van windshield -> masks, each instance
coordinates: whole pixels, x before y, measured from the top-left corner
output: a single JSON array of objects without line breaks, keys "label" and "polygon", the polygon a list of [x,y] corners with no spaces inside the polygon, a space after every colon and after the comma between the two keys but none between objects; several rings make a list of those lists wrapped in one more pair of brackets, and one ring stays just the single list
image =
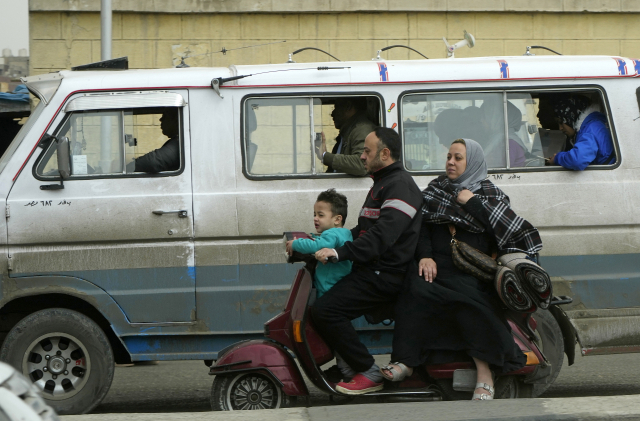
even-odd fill
[{"label": "van windshield", "polygon": [[22,141],[33,126],[37,121],[40,115],[45,108],[45,104],[41,101],[40,101],[29,117],[26,123],[22,127],[0,159],[0,175],[4,170],[12,156],[20,145]]}]

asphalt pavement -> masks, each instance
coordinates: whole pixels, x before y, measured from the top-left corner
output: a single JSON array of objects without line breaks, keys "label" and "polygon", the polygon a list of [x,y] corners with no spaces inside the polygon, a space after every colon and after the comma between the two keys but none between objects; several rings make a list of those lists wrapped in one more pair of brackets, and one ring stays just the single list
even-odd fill
[{"label": "asphalt pavement", "polygon": [[422,402],[333,406],[255,411],[229,412],[212,412],[147,414],[103,414],[72,416],[63,416],[62,421],[177,421],[181,420],[198,421],[233,421],[237,420],[252,421],[328,421],[343,420],[356,421],[389,420],[397,421],[408,420],[448,421],[493,420],[527,421],[566,420],[640,420],[640,395],[625,395],[627,396],[538,399],[502,400],[479,402],[466,401],[448,402]]},{"label": "asphalt pavement", "polygon": [[[488,402],[411,402],[380,404],[374,398],[362,396],[344,405],[332,405],[327,396],[310,385],[310,408],[305,407],[305,400],[299,399],[294,408],[268,411],[210,412],[209,399],[212,379],[202,361],[165,361],[158,364],[116,368],[116,374],[110,392],[102,403],[89,415],[61,417],[67,421],[82,421],[211,420],[243,420],[290,421],[343,420],[349,421],[366,420],[485,420],[605,420],[609,419],[640,420],[640,354],[624,354],[592,357],[577,357],[576,365],[563,367],[557,380],[539,399],[499,400]],[[389,356],[378,356],[378,363],[387,363]]]}]

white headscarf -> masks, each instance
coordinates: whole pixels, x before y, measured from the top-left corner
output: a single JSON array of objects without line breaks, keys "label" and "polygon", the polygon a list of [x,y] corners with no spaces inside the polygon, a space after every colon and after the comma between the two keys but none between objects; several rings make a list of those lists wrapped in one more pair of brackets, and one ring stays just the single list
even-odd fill
[{"label": "white headscarf", "polygon": [[466,152],[466,157],[467,165],[464,173],[454,180],[450,180],[451,184],[458,192],[463,189],[467,189],[473,192],[479,188],[482,181],[486,179],[488,174],[483,149],[475,140],[469,139],[461,139],[465,142]]}]

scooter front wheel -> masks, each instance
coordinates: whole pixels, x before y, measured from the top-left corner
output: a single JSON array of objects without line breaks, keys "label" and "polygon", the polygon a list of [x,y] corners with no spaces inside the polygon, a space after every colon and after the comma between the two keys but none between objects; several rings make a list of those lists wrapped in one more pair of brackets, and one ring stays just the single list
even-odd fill
[{"label": "scooter front wheel", "polygon": [[254,372],[248,373],[241,373],[226,375],[217,375],[213,382],[210,400],[212,410],[217,411],[251,410],[270,409],[275,409],[287,407],[289,403],[289,398],[273,380],[266,375]]}]

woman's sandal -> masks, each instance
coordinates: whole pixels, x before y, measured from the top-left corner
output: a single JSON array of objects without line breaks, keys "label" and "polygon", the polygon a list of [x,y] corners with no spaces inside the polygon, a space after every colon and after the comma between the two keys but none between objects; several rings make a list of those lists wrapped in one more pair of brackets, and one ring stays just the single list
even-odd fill
[{"label": "woman's sandal", "polygon": [[489,394],[481,393],[480,394],[474,393],[472,399],[473,400],[493,400],[494,395],[495,391],[494,387],[490,386],[489,384],[483,383],[477,383],[476,385],[476,389],[480,388],[484,389],[489,392]]},{"label": "woman's sandal", "polygon": [[[390,381],[395,382],[399,382],[403,380],[407,377],[413,375],[413,370],[402,363],[396,362],[392,362],[386,366],[380,367],[380,372],[384,378]],[[390,376],[387,372],[391,372]]]}]

